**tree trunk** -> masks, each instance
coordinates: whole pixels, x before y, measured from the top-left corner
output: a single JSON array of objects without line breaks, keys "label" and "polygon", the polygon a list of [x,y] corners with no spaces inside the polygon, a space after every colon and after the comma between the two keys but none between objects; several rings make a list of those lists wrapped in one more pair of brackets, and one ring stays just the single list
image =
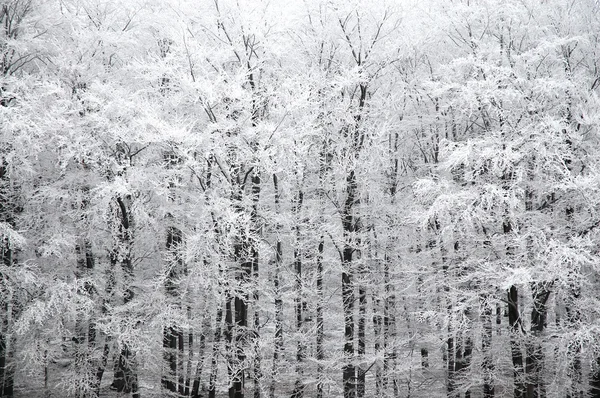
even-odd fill
[{"label": "tree trunk", "polygon": [[[467,335],[464,336],[462,357],[463,362],[461,366],[461,370],[463,373],[467,372],[471,364],[473,347],[473,341],[470,334],[470,331],[466,330],[468,331],[462,332]],[[471,390],[468,388],[465,392],[465,398],[471,398]]]},{"label": "tree trunk", "polygon": [[[115,273],[115,269],[117,265],[117,259],[113,252],[110,255],[110,266],[107,271],[107,279],[105,291],[105,298],[102,304],[101,312],[103,316],[107,316],[109,313],[109,306],[114,297],[114,291],[116,284]],[[95,393],[96,397],[100,397],[100,388],[103,375],[107,365],[110,351],[110,344],[112,337],[109,335],[106,337],[99,365],[96,372],[96,388]]]},{"label": "tree trunk", "polygon": [[295,300],[296,334],[297,338],[296,357],[296,380],[294,389],[291,398],[302,398],[304,393],[303,376],[304,343],[303,328],[303,299],[302,276],[302,256],[301,251],[300,216],[303,200],[303,192],[300,190],[296,199],[293,211],[296,219],[295,232],[294,264],[295,274]]},{"label": "tree trunk", "polygon": [[[194,333],[192,327],[189,327],[188,332],[188,355],[186,367],[186,376],[185,381],[184,396],[190,396],[190,387],[192,376],[192,367],[194,356]],[[194,380],[194,384],[196,380],[200,381],[200,377],[202,366],[201,360],[204,358],[200,357],[197,368],[196,376]],[[187,305],[187,314],[188,320],[191,320],[191,306]]]},{"label": "tree trunk", "polygon": [[[373,316],[373,323],[374,351],[376,356],[381,355],[382,345],[382,335],[383,319],[381,311],[382,303],[381,305],[381,300],[377,293],[374,290],[372,294]],[[380,398],[383,394],[383,382],[381,369],[378,365],[375,371],[375,396]]]},{"label": "tree trunk", "polygon": [[[218,306],[216,312],[215,329],[213,341],[213,345],[211,361],[211,373],[209,381],[209,398],[216,398],[216,385],[218,373],[218,357],[220,349],[219,344],[220,344],[223,318],[223,310],[221,306]],[[227,316],[230,316],[229,300],[227,297],[226,301],[226,338],[230,345],[230,341],[228,333],[229,324],[227,321]],[[229,318],[230,323],[231,318]]]},{"label": "tree trunk", "polygon": [[[276,243],[276,253],[274,282],[275,310],[275,324],[272,378],[269,393],[271,398],[275,398],[276,386],[279,369],[278,370],[280,356],[283,351],[283,302],[281,297],[280,284],[280,275],[283,258],[283,253],[281,237],[282,224],[279,220],[276,225],[277,242]],[[281,214],[280,203],[280,194],[277,174],[273,174],[274,198],[276,211],[278,218]]]},{"label": "tree trunk", "polygon": [[523,365],[523,356],[521,348],[520,341],[522,334],[522,325],[518,305],[518,289],[514,286],[510,286],[508,293],[508,306],[510,333],[511,356],[512,360],[513,368],[514,398],[523,398],[525,394],[525,377]]},{"label": "tree trunk", "polygon": [[[362,283],[359,287],[359,309],[358,332],[358,348],[357,352],[360,360],[363,361],[366,351],[366,317],[367,297],[366,288]],[[356,387],[357,398],[364,398],[366,387],[366,370],[361,367],[358,367],[357,372],[357,389]],[[360,273],[364,275],[364,270]]]},{"label": "tree trunk", "polygon": [[198,361],[195,374],[191,392],[190,396],[193,398],[200,398],[200,391],[201,379],[204,361],[205,357],[206,339],[206,335],[210,329],[210,313],[207,311],[204,317],[204,321],[200,336],[198,356]]},{"label": "tree trunk", "polygon": [[588,393],[588,397],[593,398],[600,398],[600,358],[598,355],[593,365],[592,372],[590,376],[590,380],[589,382],[590,388]]},{"label": "tree trunk", "polygon": [[[81,385],[79,395],[83,398],[95,395],[99,385],[97,380],[95,367],[97,368],[98,362],[94,360],[93,352],[95,344],[96,333],[93,316],[88,319],[80,317],[76,320],[74,341],[77,345],[76,355],[75,360],[76,368],[79,372],[80,381]],[[78,257],[77,258],[76,278],[84,278],[89,276],[94,267],[93,255],[91,251],[91,243],[85,238],[83,245],[76,244],[75,251]],[[86,295],[92,299],[94,292],[93,286],[89,281],[85,281],[83,289],[78,289],[78,294]],[[83,210],[86,207],[82,204],[80,204]]]},{"label": "tree trunk", "polygon": [[[15,369],[12,361],[14,348],[11,330],[14,307],[15,306],[12,287],[8,286],[8,293],[0,297],[0,305],[2,305],[2,316],[0,319],[0,396],[5,397],[12,397],[14,394],[14,379]],[[0,221],[8,225],[11,229],[15,229],[15,213],[17,207],[14,202],[15,198],[10,185],[10,181],[8,173],[8,163],[3,155],[0,165]],[[9,237],[5,235],[0,242],[1,262],[4,266],[12,268],[15,264],[15,251]],[[7,279],[1,272],[0,277],[3,281]]]},{"label": "tree trunk", "polygon": [[[544,357],[541,342],[542,333],[546,325],[547,311],[546,304],[551,292],[548,283],[534,283],[532,287],[533,295],[533,306],[531,316],[531,332],[526,345],[526,354],[527,352],[526,364],[527,384],[526,388],[527,398],[541,398],[545,397],[545,388],[543,378]],[[574,355],[575,360],[578,355]]]},{"label": "tree trunk", "polygon": [[[177,392],[177,383],[178,365],[178,339],[180,332],[176,326],[172,325],[167,325],[163,331],[163,356],[167,366],[162,377],[161,384],[165,390],[172,392]],[[182,235],[180,230],[170,226],[167,230],[166,247],[169,259],[167,276],[165,280],[165,292],[171,303],[175,302],[177,295],[177,280],[180,270],[180,256],[177,249],[182,242]]]},{"label": "tree trunk", "polygon": [[177,362],[177,369],[178,391],[180,395],[184,395],[185,385],[184,360],[185,349],[184,345],[184,335],[182,327],[177,327],[177,347],[178,351]]},{"label": "tree trunk", "polygon": [[168,371],[163,371],[161,382],[162,387],[168,391],[173,392],[177,391],[176,385],[174,379],[176,376],[177,369],[176,350],[177,348],[176,331],[171,325],[164,328],[163,335],[163,356],[164,360],[168,366]]},{"label": "tree trunk", "polygon": [[323,290],[323,262],[324,240],[323,236],[321,236],[317,251],[317,273],[316,277],[317,297],[316,320],[316,355],[318,363],[317,369],[319,380],[317,383],[317,398],[323,398],[323,385],[322,381],[323,373],[324,347],[323,349],[324,337],[324,330],[323,307],[324,303]]},{"label": "tree trunk", "polygon": [[493,334],[492,323],[492,309],[491,304],[487,303],[487,297],[482,297],[483,312],[482,313],[481,320],[483,325],[482,344],[482,351],[483,357],[482,366],[484,383],[483,388],[483,398],[493,398],[495,393],[494,378],[494,367],[492,350],[492,338]]},{"label": "tree trunk", "polygon": [[261,186],[261,180],[260,175],[257,170],[254,170],[251,180],[252,184],[252,202],[251,219],[250,221],[252,226],[251,231],[253,235],[250,239],[252,240],[250,244],[252,274],[254,314],[254,328],[253,332],[254,344],[254,398],[260,398],[262,377],[261,360],[261,355],[259,343],[260,341],[260,324],[259,301],[259,252],[257,242],[261,234],[261,229],[258,217],[258,203],[260,198]]},{"label": "tree trunk", "polygon": [[342,277],[342,296],[344,316],[344,330],[345,342],[344,346],[345,362],[343,369],[344,398],[354,398],[356,394],[355,388],[356,374],[354,362],[354,331],[355,327],[354,318],[354,303],[355,299],[353,279],[353,255],[355,251],[353,236],[356,231],[356,223],[353,213],[356,200],[357,181],[356,180],[355,171],[351,170],[346,179],[347,196],[345,202],[342,215],[342,225],[345,239],[342,257],[343,264]]},{"label": "tree trunk", "polygon": [[[123,304],[127,305],[134,298],[134,294],[132,286],[133,278],[132,246],[133,240],[133,218],[127,206],[131,198],[128,194],[125,198],[119,196],[116,198],[121,216],[117,227],[116,246],[113,252],[114,260],[120,259],[121,266],[124,276],[124,289]],[[123,342],[116,368],[113,386],[118,392],[132,393],[133,398],[139,397],[135,359],[133,354],[130,350],[127,342]]]}]

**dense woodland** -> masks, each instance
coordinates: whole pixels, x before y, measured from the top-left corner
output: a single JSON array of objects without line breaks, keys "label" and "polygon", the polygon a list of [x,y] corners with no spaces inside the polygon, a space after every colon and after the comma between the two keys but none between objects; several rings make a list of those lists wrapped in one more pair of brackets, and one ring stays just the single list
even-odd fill
[{"label": "dense woodland", "polygon": [[0,0],[0,397],[226,397],[235,398],[564,397],[600,397],[600,3],[589,0]]}]

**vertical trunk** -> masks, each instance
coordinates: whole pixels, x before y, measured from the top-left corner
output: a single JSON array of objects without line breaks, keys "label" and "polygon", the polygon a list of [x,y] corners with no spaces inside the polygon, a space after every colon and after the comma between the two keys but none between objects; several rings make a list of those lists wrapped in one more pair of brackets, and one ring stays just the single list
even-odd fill
[{"label": "vertical trunk", "polygon": [[183,396],[185,388],[184,364],[184,355],[185,351],[184,346],[184,334],[182,328],[178,326],[177,333],[177,346],[178,350],[177,361],[178,390],[179,394]]},{"label": "vertical trunk", "polygon": [[[229,307],[227,312],[228,326],[228,337],[233,350],[230,367],[230,377],[229,398],[243,398],[245,385],[245,372],[244,368],[246,360],[246,356],[245,349],[248,342],[248,306],[249,296],[248,291],[250,284],[253,271],[255,267],[254,262],[258,255],[252,236],[248,236],[243,230],[239,230],[241,235],[238,241],[234,245],[234,258],[239,267],[239,271],[236,271],[236,277],[239,282],[240,290],[229,301]],[[238,205],[238,211],[242,211],[241,206],[241,197],[237,199]],[[251,228],[255,229],[255,223]]]},{"label": "vertical trunk", "polygon": [[[78,382],[81,384],[79,395],[83,398],[95,395],[99,385],[96,376],[95,368],[99,364],[94,360],[93,353],[96,334],[93,316],[86,320],[83,316],[76,320],[74,341],[77,345],[77,350],[75,358],[75,364],[81,378]],[[91,252],[91,244],[86,238],[83,245],[76,245],[75,250],[78,256],[77,263],[76,278],[82,278],[88,277],[94,266],[93,256]],[[89,281],[85,281],[83,289],[78,289],[78,294],[86,295],[92,299],[93,293],[93,287]]]},{"label": "vertical trunk", "polygon": [[13,356],[15,339],[10,335],[2,334],[0,341],[0,350],[2,350],[4,354],[0,359],[0,370],[2,378],[0,381],[0,396],[3,398],[10,398],[14,396],[14,380],[15,370],[13,360]]},{"label": "vertical trunk", "polygon": [[425,369],[429,367],[429,365],[428,350],[425,348],[421,348],[420,352],[421,354],[421,365],[423,369]]},{"label": "vertical trunk", "polygon": [[242,298],[236,297],[229,297],[226,307],[226,335],[229,347],[229,360],[228,369],[230,381],[229,384],[229,398],[243,398],[244,377],[245,377],[243,366],[245,358],[244,348],[242,344],[243,340],[242,334],[247,325],[247,304]]},{"label": "vertical trunk", "polygon": [[258,246],[256,242],[259,238],[261,231],[258,218],[258,204],[260,196],[261,186],[261,181],[260,174],[255,170],[252,176],[252,190],[251,229],[253,234],[250,251],[251,255],[254,314],[254,329],[253,333],[254,343],[254,398],[260,398],[262,377],[261,362],[261,355],[259,343],[260,339],[260,324],[259,301],[259,255]]},{"label": "vertical trunk", "polygon": [[[279,220],[276,225],[277,240],[276,245],[275,273],[274,280],[275,310],[275,327],[274,342],[272,379],[270,387],[270,398],[275,398],[276,385],[279,369],[278,370],[280,356],[283,350],[283,302],[281,297],[280,284],[280,275],[283,257],[282,243],[280,234],[282,226]],[[280,195],[277,175],[273,173],[274,196],[275,206],[278,217],[281,212],[280,205]]]},{"label": "vertical trunk", "polygon": [[[527,352],[526,364],[527,384],[526,388],[527,398],[541,398],[545,397],[545,388],[543,380],[543,364],[544,360],[543,349],[541,342],[542,333],[546,325],[547,311],[546,304],[550,295],[549,284],[545,283],[534,283],[532,287],[533,295],[533,307],[531,315],[531,333],[526,345],[526,354]],[[578,358],[575,353],[574,358]]]},{"label": "vertical trunk", "polygon": [[[101,312],[103,316],[107,316],[109,313],[109,306],[113,298],[114,293],[114,289],[116,285],[115,270],[117,263],[117,259],[113,251],[110,255],[110,266],[107,271],[107,279],[105,291],[105,298],[102,304]],[[110,351],[111,336],[107,335],[105,340],[100,362],[96,372],[96,377],[95,396],[100,397],[100,388],[103,375],[107,365]]]},{"label": "vertical trunk", "polygon": [[[178,325],[170,324],[163,327],[163,353],[164,367],[161,382],[162,387],[170,392],[178,392],[182,396],[185,391],[185,380],[183,369],[184,343],[183,330]],[[178,291],[178,278],[185,273],[183,260],[180,252],[183,239],[182,231],[172,225],[174,221],[172,214],[168,213],[166,217],[167,223],[171,224],[167,229],[165,248],[167,256],[166,266],[167,272],[165,280],[165,293],[167,300],[166,305],[170,306],[176,303],[180,295]],[[173,168],[182,161],[174,152],[165,152],[162,157],[168,170]],[[169,181],[168,187],[169,191],[168,199],[171,203],[176,200],[175,182]],[[168,53],[169,43],[165,42],[165,49]]]},{"label": "vertical trunk", "polygon": [[[230,350],[228,367],[230,376],[229,393],[229,398],[244,398],[245,385],[246,350],[249,343],[250,333],[248,319],[248,314],[251,290],[253,299],[258,293],[254,275],[258,275],[258,249],[257,245],[259,230],[258,216],[256,212],[260,191],[260,178],[257,170],[249,169],[244,175],[242,166],[238,164],[235,151],[230,150],[231,165],[232,199],[235,211],[241,218],[248,213],[248,209],[244,202],[244,189],[247,177],[252,173],[252,207],[249,213],[249,229],[244,225],[240,224],[236,225],[236,234],[233,246],[233,270],[236,286],[233,291],[228,292],[229,296],[227,303],[226,321],[227,325],[227,336]],[[254,330],[254,343],[258,340],[258,330]]]},{"label": "vertical trunk", "polygon": [[[389,396],[387,391],[391,372],[392,375],[393,391],[394,398],[399,396],[396,374],[397,367],[396,366],[397,357],[396,348],[396,299],[394,289],[394,281],[391,280],[390,269],[394,266],[392,254],[395,248],[398,237],[392,234],[385,248],[383,269],[383,273],[385,296],[383,312],[383,348],[384,352],[383,369],[382,390],[385,397]],[[395,202],[398,186],[399,164],[398,153],[400,134],[396,131],[388,136],[389,154],[391,161],[389,172],[388,189],[391,208],[395,207]]]},{"label": "vertical trunk", "polygon": [[[367,297],[366,288],[362,283],[359,287],[359,309],[358,332],[358,348],[357,352],[361,362],[365,355],[366,351],[366,317]],[[357,373],[357,398],[364,398],[366,386],[366,375],[365,370],[358,366]],[[364,273],[364,271],[360,273]]]},{"label": "vertical trunk", "polygon": [[[2,307],[0,322],[0,396],[7,397],[12,397],[14,394],[14,366],[11,359],[13,349],[11,329],[12,325],[11,318],[13,314],[14,307],[12,286],[8,286],[8,293],[0,297],[0,304]],[[7,224],[11,229],[15,229],[15,222],[14,215],[16,208],[14,201],[14,196],[8,174],[8,164],[4,156],[0,164],[0,221]],[[13,267],[15,264],[15,252],[9,237],[5,235],[1,238],[0,247],[1,264],[7,267]],[[9,279],[0,273],[0,277],[4,280]]]},{"label": "vertical trunk", "polygon": [[[465,331],[466,337],[464,337],[462,357],[463,362],[461,366],[461,369],[463,373],[467,372],[471,364],[472,355],[473,347],[473,341],[470,334],[470,331]],[[471,398],[471,390],[467,389],[465,392],[465,398]]]},{"label": "vertical trunk", "polygon": [[7,377],[6,367],[7,363],[6,362],[6,351],[7,345],[5,328],[5,322],[2,322],[0,333],[0,396],[2,397],[7,396],[11,396],[5,391],[5,387],[7,384],[6,375]]},{"label": "vertical trunk", "polygon": [[[372,295],[373,315],[374,351],[376,356],[380,355],[382,347],[382,334],[383,318],[381,312],[381,300],[377,293],[373,291]],[[382,396],[383,382],[381,368],[378,366],[375,371],[375,396],[380,397]]]},{"label": "vertical trunk", "polygon": [[[318,362],[317,373],[318,371],[319,378],[323,377],[323,370],[324,350],[323,346],[324,338],[324,330],[323,307],[324,303],[323,290],[323,262],[324,240],[323,236],[321,236],[318,247],[317,254],[317,273],[316,277],[317,297],[316,320],[316,355]],[[321,379],[317,383],[317,398],[323,398],[323,385]]]},{"label": "vertical trunk", "polygon": [[[218,306],[216,312],[215,329],[213,341],[213,346],[211,360],[211,372],[209,382],[208,398],[216,398],[216,385],[218,373],[218,357],[220,349],[220,343],[222,330],[223,310],[221,306]],[[229,317],[229,323],[231,319],[229,300],[227,298],[226,310],[226,338],[229,344],[231,343],[228,330],[229,324],[227,321],[227,317]]]},{"label": "vertical trunk", "polygon": [[[171,392],[177,392],[177,381],[178,369],[181,376],[181,372],[178,368],[178,345],[181,332],[178,327],[171,325],[165,325],[163,332],[163,357],[167,366],[162,375],[161,384],[164,389]],[[182,242],[182,235],[180,230],[170,226],[167,230],[166,247],[169,260],[167,266],[169,271],[165,280],[165,292],[171,303],[175,302],[177,295],[177,280],[180,270],[180,261],[179,246]]]},{"label": "vertical trunk", "polygon": [[302,273],[301,233],[300,232],[300,214],[303,201],[303,193],[300,189],[298,193],[293,211],[296,219],[295,232],[294,264],[295,274],[295,299],[296,333],[297,338],[296,357],[296,380],[294,390],[292,394],[292,398],[302,398],[304,393],[303,376],[304,343],[303,328],[303,310]]},{"label": "vertical trunk", "polygon": [[600,398],[600,357],[596,357],[595,363],[593,365],[593,370],[590,376],[589,384],[590,388],[588,393],[588,397],[593,398]]},{"label": "vertical trunk", "polygon": [[344,317],[344,330],[345,342],[344,346],[345,362],[343,369],[344,398],[354,398],[356,393],[355,390],[355,382],[356,374],[354,362],[354,331],[355,327],[354,318],[354,303],[355,299],[353,279],[353,255],[355,251],[354,245],[353,236],[356,231],[356,223],[353,213],[356,200],[357,181],[356,180],[355,171],[351,170],[346,179],[346,183],[347,195],[342,214],[342,223],[345,241],[342,256],[343,265],[342,276],[342,294]]},{"label": "vertical trunk", "polygon": [[502,328],[501,326],[502,322],[502,306],[499,304],[497,304],[496,307],[496,321],[497,331],[497,335],[500,336],[503,334],[501,332]]},{"label": "vertical trunk", "polygon": [[5,296],[6,303],[4,305],[5,315],[4,315],[0,331],[0,397],[13,397],[14,393],[14,366],[11,360],[11,352],[14,348],[9,330],[10,322],[8,313],[12,311],[12,293]]},{"label": "vertical trunk", "polygon": [[[444,295],[447,301],[446,305],[448,320],[448,325],[446,345],[447,353],[447,397],[453,397],[456,392],[456,375],[460,368],[462,359],[461,347],[457,347],[454,336],[455,331],[454,326],[455,317],[453,313],[453,302],[448,281],[450,280],[448,259],[447,258],[447,251],[442,242],[440,242],[440,249],[442,266],[442,270],[444,281],[443,285]],[[435,234],[439,234],[441,227],[436,219],[432,228]],[[454,249],[458,250],[458,242],[455,242]]]},{"label": "vertical trunk", "polygon": [[509,315],[510,337],[511,355],[513,367],[514,398],[523,398],[525,393],[524,377],[523,358],[520,342],[520,338],[522,335],[522,326],[518,303],[518,289],[514,286],[510,286],[508,293],[508,309]]},{"label": "vertical trunk", "polygon": [[164,360],[168,366],[167,370],[163,371],[161,382],[162,387],[168,391],[176,392],[176,386],[174,379],[177,371],[176,352],[177,345],[176,344],[176,330],[172,326],[164,327],[163,336],[163,356]]},{"label": "vertical trunk", "polygon": [[[354,308],[355,295],[354,288],[354,254],[360,255],[358,247],[359,243],[357,235],[360,231],[360,219],[356,214],[356,205],[359,201],[358,184],[355,170],[352,164],[346,175],[346,198],[342,210],[341,218],[344,238],[344,246],[342,252],[342,296],[344,315],[344,334],[345,338],[344,351],[346,357],[343,372],[344,398],[355,398],[357,393],[357,374],[354,362],[354,337],[355,331]],[[345,129],[346,137],[351,138],[350,147],[355,160],[357,160],[364,144],[364,134],[361,130],[363,119],[363,114],[368,94],[368,86],[365,82],[358,85],[359,93],[356,112],[353,116],[354,121],[353,125]],[[357,60],[359,68],[361,62]]]},{"label": "vertical trunk", "polygon": [[484,382],[483,389],[483,398],[493,398],[495,393],[494,378],[493,379],[494,371],[494,367],[492,349],[492,308],[490,304],[486,302],[487,298],[483,296],[482,301],[484,306],[481,319],[483,325],[482,344],[482,351],[483,357],[482,366]]},{"label": "vertical trunk", "polygon": [[[384,260],[384,274],[385,296],[384,308],[383,325],[384,373],[383,378],[383,390],[386,397],[391,373],[392,382],[394,390],[396,390],[396,383],[395,368],[396,355],[395,348],[389,347],[395,347],[396,331],[396,320],[395,316],[396,310],[396,303],[393,284],[392,283],[390,274],[391,260],[389,253],[386,253]],[[398,396],[395,391],[394,396]],[[391,250],[391,244],[388,250]]]},{"label": "vertical trunk", "polygon": [[446,343],[447,356],[447,360],[446,364],[447,368],[447,395],[449,398],[454,396],[456,388],[455,381],[456,359],[456,353],[454,345],[454,338],[452,335],[453,331],[452,327],[452,323],[450,320],[448,323],[448,335]]},{"label": "vertical trunk", "polygon": [[[184,396],[190,396],[190,387],[192,376],[192,367],[194,356],[194,334],[193,329],[189,326],[188,333],[188,357],[186,367],[186,376],[185,381]],[[201,356],[198,363],[196,375],[194,379],[194,384],[197,380],[199,384],[202,365],[202,356]],[[189,321],[191,318],[191,306],[187,305],[187,314]]]},{"label": "vertical trunk", "polygon": [[[124,284],[125,289],[123,299],[123,304],[127,305],[134,298],[134,294],[132,286],[133,278],[132,246],[133,240],[133,219],[127,205],[132,198],[128,195],[123,198],[119,196],[116,198],[121,216],[118,224],[118,228],[116,246],[114,253],[120,261],[122,270],[124,275]],[[133,398],[139,397],[135,359],[133,354],[130,350],[127,342],[123,342],[115,373],[115,380],[113,384],[118,392],[132,393]]]},{"label": "vertical trunk", "polygon": [[200,336],[198,356],[198,361],[195,374],[191,392],[190,396],[193,398],[200,398],[200,389],[201,379],[203,367],[205,357],[206,339],[206,335],[210,329],[210,313],[207,311],[204,317],[204,321]]}]

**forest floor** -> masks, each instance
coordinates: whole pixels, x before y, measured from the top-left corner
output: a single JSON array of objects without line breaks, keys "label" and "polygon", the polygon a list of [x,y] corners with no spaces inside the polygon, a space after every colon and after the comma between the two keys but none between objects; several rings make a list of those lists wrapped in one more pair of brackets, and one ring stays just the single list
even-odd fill
[{"label": "forest floor", "polygon": [[[64,391],[56,386],[63,381],[63,379],[66,375],[65,369],[55,365],[49,368],[49,374],[48,387],[45,389],[43,374],[38,377],[33,376],[27,377],[20,377],[17,375],[15,386],[15,393],[14,398],[65,398]],[[114,398],[130,396],[130,394],[119,393],[109,388],[113,380],[113,372],[107,369],[102,380],[100,394],[100,398]],[[146,398],[150,396],[156,396],[142,378],[140,381],[140,393],[142,397]]]}]

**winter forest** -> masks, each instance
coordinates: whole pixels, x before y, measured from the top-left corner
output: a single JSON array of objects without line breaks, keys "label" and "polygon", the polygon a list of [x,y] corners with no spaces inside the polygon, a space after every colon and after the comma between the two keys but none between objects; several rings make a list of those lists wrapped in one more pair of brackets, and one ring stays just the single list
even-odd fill
[{"label": "winter forest", "polygon": [[0,398],[194,397],[213,398],[385,398],[600,397],[600,2],[589,0],[0,0]]}]

